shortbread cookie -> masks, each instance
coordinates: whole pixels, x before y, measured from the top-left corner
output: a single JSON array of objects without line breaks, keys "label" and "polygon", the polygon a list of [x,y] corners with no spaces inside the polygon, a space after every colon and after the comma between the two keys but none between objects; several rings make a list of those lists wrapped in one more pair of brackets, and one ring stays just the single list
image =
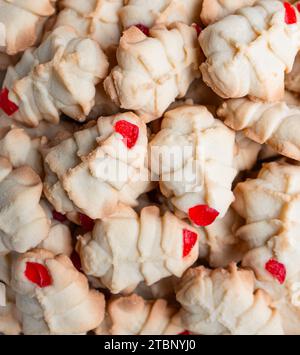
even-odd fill
[{"label": "shortbread cookie", "polygon": [[78,334],[85,333],[95,328],[102,322],[104,315],[105,303],[104,296],[100,293],[94,290],[89,290],[88,282],[86,278],[83,274],[76,270],[69,258],[65,255],[55,256],[50,252],[40,249],[35,249],[33,251],[20,255],[13,266],[12,277],[12,287],[16,293],[16,304],[18,309],[22,315],[22,324],[24,335],[61,334]]},{"label": "shortbread cookie", "polygon": [[255,278],[252,272],[247,270],[237,269],[236,264],[231,264],[228,269],[220,269],[210,270],[203,267],[188,270],[182,279],[178,287],[177,298],[182,307],[181,313],[182,323],[185,328],[194,333],[204,335],[283,335],[280,315],[271,305],[271,299],[264,291],[260,290],[255,291]]},{"label": "shortbread cookie", "polygon": [[169,305],[164,299],[158,299],[151,301],[147,301],[135,294],[130,295],[132,296],[112,298],[107,305],[106,316],[104,322],[94,331],[98,335],[177,335],[183,332],[184,330],[181,325],[178,309]]},{"label": "shortbread cookie", "polygon": [[96,41],[104,51],[108,52],[116,48],[119,42],[121,34],[121,26],[119,23],[119,16],[118,14],[123,5],[124,0],[61,0],[59,4],[63,10],[59,12],[55,25],[55,28],[61,26],[72,26],[81,37],[88,37]]},{"label": "shortbread cookie", "polygon": [[239,9],[244,7],[251,6],[258,0],[202,0],[202,7],[200,16],[201,20],[205,25],[209,25],[218,21],[230,14],[234,13]]},{"label": "shortbread cookie", "polygon": [[3,85],[10,93],[2,92],[0,104],[3,111],[15,120],[32,127],[36,127],[42,119],[51,123],[58,124],[61,112],[78,121],[85,121],[94,104],[95,92],[95,86],[106,76],[108,68],[108,60],[96,42],[90,39],[79,37],[71,27],[59,27],[49,34],[43,43],[36,49],[30,49],[25,52],[20,62],[14,67],[9,68]]},{"label": "shortbread cookie", "polygon": [[149,179],[149,173],[146,167],[147,147],[148,142],[146,126],[135,114],[129,112],[112,116],[99,118],[97,122],[91,123],[91,127],[78,132],[73,136],[54,147],[45,151],[45,161],[46,175],[44,183],[44,193],[57,212],[64,214],[75,212],[80,212],[93,219],[102,218],[115,211],[116,206],[120,202],[133,206],[137,206],[137,198],[143,193],[148,191],[152,185]]},{"label": "shortbread cookie", "polygon": [[131,293],[141,281],[145,281],[148,286],[164,278],[173,275],[180,277],[198,258],[198,234],[195,229],[168,212],[161,216],[159,208],[154,206],[144,208],[139,215],[129,207],[119,205],[118,209],[109,217],[96,221],[93,231],[79,238],[77,250],[80,255],[83,269],[86,274],[99,278],[102,284],[115,294],[122,292]]},{"label": "shortbread cookie", "polygon": [[245,135],[254,141],[261,144],[267,143],[272,149],[285,156],[300,161],[300,145],[299,141],[300,131],[300,109],[297,107],[289,106],[284,102],[270,103],[254,102],[246,98],[240,99],[232,99],[225,102],[218,110],[218,116],[223,119],[226,125],[235,130],[239,131],[243,131]]},{"label": "shortbread cookie", "polygon": [[300,196],[300,167],[281,162],[266,164],[260,172],[258,178],[238,184],[235,190],[236,201],[233,206],[245,220],[245,225],[237,231],[237,236],[247,242],[251,251],[244,256],[243,266],[253,269],[258,280],[257,285],[267,291],[273,299],[273,304],[279,311],[281,315],[284,329],[287,334],[299,334],[300,322],[300,305],[299,301],[300,283],[300,268],[299,264],[300,250],[298,239],[299,225],[298,215]]},{"label": "shortbread cookie", "polygon": [[199,40],[206,59],[201,68],[203,79],[218,95],[224,98],[240,98],[247,95],[267,101],[281,100],[284,95],[284,74],[291,71],[295,58],[300,47],[300,23],[300,16],[298,10],[290,4],[277,1],[262,0],[257,2],[255,6],[242,8],[233,15],[228,16],[203,30],[200,35]]},{"label": "shortbread cookie", "polygon": [[55,13],[55,4],[57,0],[0,0],[0,52],[10,55],[14,55],[36,44],[37,41],[42,33],[43,27],[47,18]]},{"label": "shortbread cookie", "polygon": [[42,181],[33,168],[37,171],[41,173],[41,158],[37,151],[36,143],[30,139],[22,129],[10,129],[4,128],[0,130],[0,233],[0,254],[4,254],[11,251],[24,252],[36,246],[48,236],[50,224],[45,212],[40,204],[42,189]]},{"label": "shortbread cookie", "polygon": [[161,0],[157,1],[141,0],[124,0],[124,6],[119,13],[121,22],[124,29],[126,29],[134,25],[142,25],[150,28],[156,25],[160,25],[162,24],[167,26],[175,22],[182,22],[188,25],[199,22],[199,16],[203,0]]},{"label": "shortbread cookie", "polygon": [[200,51],[197,42],[197,32],[194,27],[186,25],[182,23],[176,23],[169,28],[162,25],[154,27],[149,31],[149,36],[147,36],[138,28],[134,26],[124,32],[117,51],[118,66],[112,69],[111,74],[104,80],[104,88],[112,100],[119,106],[124,109],[136,111],[142,119],[146,122],[159,118],[173,101],[177,98],[183,97],[186,93],[190,85],[195,78],[199,77],[200,73],[197,66],[200,64]]},{"label": "shortbread cookie", "polygon": [[234,198],[231,188],[232,183],[236,175],[237,171],[234,166],[235,142],[235,133],[229,129],[220,121],[214,118],[204,106],[181,106],[174,110],[165,113],[160,132],[151,140],[149,150],[151,155],[150,159],[151,169],[159,178],[161,192],[171,201],[175,208],[190,217],[191,221],[200,226],[206,226],[210,224],[218,217],[223,218]]}]

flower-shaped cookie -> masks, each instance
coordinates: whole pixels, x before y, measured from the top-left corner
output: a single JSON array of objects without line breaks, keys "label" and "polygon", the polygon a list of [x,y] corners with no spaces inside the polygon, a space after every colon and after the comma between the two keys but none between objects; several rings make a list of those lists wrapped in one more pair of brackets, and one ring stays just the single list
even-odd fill
[{"label": "flower-shaped cookie", "polygon": [[104,80],[104,88],[112,100],[121,108],[135,111],[147,122],[159,118],[173,101],[177,98],[183,97],[186,93],[192,81],[200,75],[198,68],[200,61],[200,50],[197,41],[197,32],[194,27],[181,23],[176,23],[168,28],[163,25],[153,27],[149,32],[149,36],[145,35],[138,27],[134,26],[124,32],[117,51],[117,55],[118,65],[112,69],[111,74]]},{"label": "flower-shaped cookie", "polygon": [[224,98],[240,98],[247,95],[267,101],[281,100],[284,95],[284,74],[291,71],[295,58],[300,47],[300,16],[297,8],[289,4],[278,1],[261,0],[251,7],[245,7],[217,22],[209,26],[200,33],[199,41],[207,60],[200,67],[205,82],[220,96]]},{"label": "flower-shaped cookie", "polygon": [[228,269],[220,269],[210,270],[203,267],[188,270],[180,282],[177,291],[177,299],[180,303],[182,307],[181,313],[182,323],[185,328],[193,333],[205,335],[283,335],[280,315],[271,305],[271,299],[264,291],[260,290],[255,291],[255,278],[252,272],[247,270],[238,270],[235,264],[231,264]]},{"label": "flower-shaped cookie", "polygon": [[105,303],[104,296],[100,293],[94,290],[89,289],[88,281],[84,275],[75,269],[70,259],[66,255],[55,256],[52,253],[42,249],[35,249],[33,251],[20,255],[13,265],[11,285],[16,294],[16,305],[22,316],[22,327],[25,335],[60,334],[80,334],[85,333],[95,328],[102,322],[104,315]]},{"label": "flower-shaped cookie", "polygon": [[96,42],[90,39],[79,37],[71,27],[66,26],[57,28],[51,32],[42,44],[37,49],[28,49],[15,67],[9,67],[0,96],[0,106],[5,113],[21,123],[35,128],[42,119],[52,123],[58,123],[61,112],[78,121],[84,121],[94,105],[95,87],[107,74],[108,64],[106,57]]},{"label": "flower-shaped cookie", "polygon": [[176,209],[189,216],[196,225],[206,226],[212,223],[217,217],[221,218],[225,215],[234,198],[231,188],[232,183],[236,175],[237,171],[234,166],[235,142],[235,133],[229,129],[220,121],[214,118],[210,112],[203,106],[191,106],[185,105],[165,113],[160,132],[154,136],[150,143],[149,151],[151,155],[150,162],[152,171],[159,176],[161,192],[172,202]]},{"label": "flower-shaped cookie", "polygon": [[80,255],[83,269],[86,274],[94,276],[100,279],[101,283],[113,293],[132,292],[140,282],[145,281],[148,286],[164,278],[173,275],[179,277],[197,260],[199,247],[198,242],[198,234],[195,229],[168,211],[161,216],[159,208],[155,206],[145,207],[139,215],[129,207],[120,205],[110,217],[97,221],[93,231],[79,238],[77,250]]},{"label": "flower-shaped cookie", "polygon": [[80,212],[93,219],[101,218],[113,212],[119,202],[132,206],[136,206],[138,196],[149,190],[152,185],[149,179],[149,173],[146,167],[147,147],[148,143],[146,125],[135,114],[129,112],[112,116],[98,118],[89,128],[76,132],[73,136],[54,147],[44,152],[45,160],[46,175],[44,183],[44,193],[57,212],[64,214],[75,212]]}]

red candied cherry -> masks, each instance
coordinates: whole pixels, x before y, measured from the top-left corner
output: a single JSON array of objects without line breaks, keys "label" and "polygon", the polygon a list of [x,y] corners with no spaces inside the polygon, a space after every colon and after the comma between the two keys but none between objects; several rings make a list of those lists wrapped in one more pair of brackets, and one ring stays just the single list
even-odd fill
[{"label": "red candied cherry", "polygon": [[198,236],[197,233],[191,231],[186,229],[184,229],[183,232],[183,257],[184,257],[188,256],[193,248],[197,241]]},{"label": "red candied cherry", "polygon": [[48,270],[44,265],[34,262],[28,262],[26,263],[25,276],[26,276],[28,280],[37,285],[41,288],[44,288],[51,285],[52,284],[52,280]]},{"label": "red candied cherry", "polygon": [[299,2],[296,6],[296,7],[299,13],[300,11],[300,4]]},{"label": "red candied cherry", "polygon": [[89,232],[93,230],[95,224],[94,220],[87,216],[87,215],[79,213],[79,217],[80,225],[81,225],[85,232]]},{"label": "red candied cherry", "polygon": [[212,208],[206,205],[198,205],[189,209],[188,214],[190,219],[195,225],[204,227],[207,226],[211,225],[216,219],[219,215],[219,212]]},{"label": "red candied cherry", "polygon": [[290,3],[286,2],[284,2],[285,12],[285,20],[286,24],[293,24],[297,23],[297,18],[295,9]]},{"label": "red candied cherry", "polygon": [[123,141],[129,150],[130,149],[134,147],[138,139],[139,135],[139,127],[129,122],[124,120],[119,120],[115,125],[115,131],[123,136]]},{"label": "red candied cherry", "polygon": [[136,24],[135,27],[136,27],[148,37],[149,37],[150,33],[150,31],[148,27],[142,24]]},{"label": "red candied cherry", "polygon": [[6,88],[5,88],[0,91],[0,108],[9,116],[13,115],[19,108],[14,102],[10,101],[8,97],[9,93],[8,89]]},{"label": "red candied cherry", "polygon": [[66,221],[67,220],[66,216],[54,210],[53,212],[52,210],[52,214],[53,218],[54,219],[62,223]]},{"label": "red candied cherry", "polygon": [[192,334],[188,331],[187,330],[183,331],[184,332],[177,334],[180,335],[190,335]]},{"label": "red candied cherry", "polygon": [[265,264],[265,268],[274,278],[278,280],[280,284],[283,284],[285,282],[286,276],[286,269],[285,265],[281,263],[276,260],[272,259],[271,259]]},{"label": "red candied cherry", "polygon": [[197,36],[199,36],[202,31],[202,28],[197,24],[195,22],[192,26],[194,27],[197,33]]}]

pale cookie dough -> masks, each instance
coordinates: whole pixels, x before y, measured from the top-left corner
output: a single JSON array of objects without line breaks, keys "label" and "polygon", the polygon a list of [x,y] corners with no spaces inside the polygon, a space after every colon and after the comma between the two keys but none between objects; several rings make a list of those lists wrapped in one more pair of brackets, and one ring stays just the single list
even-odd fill
[{"label": "pale cookie dough", "polygon": [[[134,114],[129,112],[112,116],[98,118],[90,127],[75,133],[72,137],[49,149],[45,149],[44,155],[45,159],[46,176],[44,182],[44,193],[57,212],[64,214],[80,212],[94,219],[105,217],[114,212],[119,201],[131,206],[137,206],[137,197],[151,189],[152,184],[149,180],[149,172],[146,166],[147,150],[148,143],[146,125]],[[126,131],[128,125],[129,146],[126,145]],[[121,130],[125,129],[122,137]]]},{"label": "pale cookie dough", "polygon": [[271,299],[264,291],[260,290],[255,291],[255,277],[251,271],[241,269],[237,269],[236,264],[231,264],[228,269],[220,269],[210,270],[203,267],[188,270],[178,285],[177,298],[182,307],[181,313],[182,323],[188,330],[194,333],[204,335],[283,335],[280,315],[271,305]]},{"label": "pale cookie dough", "polygon": [[154,206],[144,208],[139,215],[132,208],[120,205],[110,217],[97,221],[92,232],[80,237],[76,249],[80,255],[84,272],[100,279],[101,283],[114,294],[122,292],[131,293],[141,281],[145,281],[147,285],[151,285],[163,278],[173,275],[179,277],[198,259],[199,241],[198,234],[195,229],[169,212],[161,216],[159,208]]},{"label": "pale cookie dough", "polygon": [[260,172],[258,178],[238,184],[235,190],[236,202],[232,205],[245,220],[245,225],[237,231],[237,236],[247,242],[251,251],[245,255],[242,266],[249,267],[254,271],[257,278],[257,286],[267,291],[273,299],[273,304],[280,312],[286,334],[299,334],[300,322],[300,305],[299,301],[300,283],[300,268],[299,264],[300,248],[298,235],[300,228],[298,215],[300,203],[300,167],[281,162],[266,164]]},{"label": "pale cookie dough", "polygon": [[14,55],[36,44],[36,43],[41,36],[45,22],[49,17],[55,13],[55,4],[57,0],[0,0],[0,52],[10,55]]},{"label": "pale cookie dough", "polygon": [[151,301],[147,301],[135,294],[130,295],[132,296],[112,298],[107,305],[106,316],[104,322],[94,331],[98,335],[177,335],[183,332],[184,330],[181,325],[179,313],[176,307],[169,306],[167,302],[162,299],[158,299]]},{"label": "pale cookie dough", "polygon": [[131,26],[140,24],[149,27],[149,28],[158,25],[163,24],[167,26],[175,22],[182,22],[188,25],[192,25],[194,23],[199,22],[199,16],[203,0],[156,0],[152,1],[146,0],[124,0],[124,6],[119,13],[121,22],[125,30]]},{"label": "pale cookie dough", "polygon": [[139,116],[146,122],[154,120],[160,117],[175,99],[183,97],[186,93],[192,81],[200,75],[198,68],[200,61],[200,51],[197,42],[197,32],[194,27],[186,25],[182,23],[176,23],[169,28],[162,25],[154,27],[150,30],[150,36],[148,37],[136,27],[131,27],[123,33],[117,52],[118,65],[114,67],[109,75],[104,82],[104,88],[112,100],[119,106],[124,109],[136,111]]},{"label": "pale cookie dough", "polygon": [[18,109],[11,117],[15,120],[31,127],[37,127],[40,121],[45,120],[53,124],[58,124],[61,112],[77,121],[85,121],[95,103],[95,86],[107,75],[108,67],[107,58],[96,42],[90,39],[79,37],[73,28],[65,26],[57,28],[49,34],[42,44],[37,49],[28,49],[15,67],[9,67],[3,86],[9,90],[9,100],[17,105]]},{"label": "pale cookie dough", "polygon": [[[62,334],[82,334],[96,328],[102,321],[104,317],[105,303],[104,296],[100,293],[94,290],[90,290],[86,277],[81,273],[77,271],[68,257],[64,255],[56,256],[50,252],[40,249],[35,249],[33,251],[20,255],[13,266],[12,275],[12,287],[16,294],[16,305],[22,316],[22,327],[25,335]],[[37,274],[33,273],[37,269]]]},{"label": "pale cookie dough", "polygon": [[203,30],[199,38],[200,44],[207,60],[200,67],[204,81],[220,96],[224,98],[239,98],[247,95],[267,101],[281,100],[284,95],[284,74],[291,71],[295,58],[300,47],[300,15],[296,7],[291,7],[294,16],[286,22],[286,10],[284,4],[279,1],[270,1],[266,0],[257,2],[255,6],[242,8],[233,15],[228,16]]},{"label": "pale cookie dough", "polygon": [[191,208],[197,205],[206,205],[216,210],[221,218],[225,215],[234,198],[231,188],[232,183],[237,173],[234,163],[235,147],[235,133],[229,129],[220,121],[214,118],[204,106],[192,106],[186,105],[165,113],[160,132],[151,140],[149,150],[151,156],[150,161],[152,172],[159,176],[160,186],[161,191],[172,203],[176,209],[182,212],[186,216]]},{"label": "pale cookie dough", "polygon": [[295,106],[289,106],[284,102],[270,103],[254,102],[246,98],[241,99],[232,99],[225,102],[218,110],[218,116],[223,119],[226,125],[237,131],[241,131],[249,138],[258,143],[262,144],[266,143],[274,150],[287,157],[300,161],[300,144],[299,140],[300,132],[300,109]]}]

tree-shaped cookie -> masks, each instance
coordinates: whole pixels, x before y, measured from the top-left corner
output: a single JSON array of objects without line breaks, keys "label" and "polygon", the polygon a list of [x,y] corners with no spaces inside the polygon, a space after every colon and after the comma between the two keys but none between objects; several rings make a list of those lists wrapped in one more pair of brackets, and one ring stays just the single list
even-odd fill
[{"label": "tree-shaped cookie", "polygon": [[46,176],[44,182],[44,193],[57,212],[64,214],[75,212],[84,214],[93,219],[101,218],[113,212],[119,202],[132,206],[136,206],[138,197],[143,193],[148,191],[151,187],[148,170],[146,166],[147,148],[148,140],[146,126],[135,114],[129,112],[112,116],[102,117],[95,121],[87,128],[77,132],[70,138],[49,149],[45,149],[44,155],[45,159]]},{"label": "tree-shaped cookie", "polygon": [[12,272],[12,287],[16,293],[16,305],[22,316],[22,324],[24,335],[51,334],[55,335],[64,334],[80,334],[85,333],[95,328],[102,322],[104,315],[105,303],[104,296],[100,293],[94,290],[89,290],[88,280],[83,274],[76,270],[71,261],[66,255],[55,256],[51,252],[41,249],[36,249],[32,251],[21,255],[15,261]]},{"label": "tree-shaped cookie", "polygon": [[149,149],[151,156],[151,170],[158,176],[161,191],[171,202],[175,208],[189,218],[195,225],[202,226],[210,225],[217,217],[221,218],[225,215],[234,198],[231,190],[231,186],[237,172],[234,165],[235,145],[235,133],[229,129],[220,121],[214,118],[205,106],[185,105],[165,113],[161,128],[151,141]]},{"label": "tree-shaped cookie", "polygon": [[188,270],[178,285],[177,295],[177,299],[182,306],[181,315],[183,325],[188,330],[194,333],[204,335],[282,335],[283,331],[279,314],[271,305],[271,298],[264,291],[260,290],[255,291],[255,278],[253,272],[248,270],[238,269],[235,264],[231,264],[228,269],[220,269],[210,270],[203,267]]},{"label": "tree-shaped cookie", "polygon": [[257,178],[238,184],[235,190],[236,200],[233,205],[236,210],[245,220],[245,224],[237,232],[237,236],[247,242],[250,251],[243,258],[243,266],[251,268],[255,273],[257,280],[257,286],[267,291],[273,299],[273,304],[281,314],[284,329],[287,334],[298,334],[300,325],[300,304],[299,300],[300,290],[300,272],[299,259],[300,255],[299,238],[299,232],[300,228],[298,216],[300,201],[300,167],[283,163],[272,163],[264,165]]},{"label": "tree-shaped cookie", "polygon": [[87,38],[79,37],[72,27],[62,26],[50,33],[38,48],[29,49],[23,54],[22,58],[15,66],[8,69],[0,96],[0,107],[5,113],[23,124],[34,127],[42,120],[57,124],[62,113],[78,121],[85,121],[94,104],[95,92],[95,86],[107,75],[108,65],[106,57],[96,42]]},{"label": "tree-shaped cookie", "polygon": [[100,282],[113,293],[132,292],[140,282],[144,281],[150,286],[161,279],[173,275],[179,277],[197,260],[199,247],[198,234],[194,228],[167,211],[163,216],[157,206],[144,207],[139,215],[129,207],[120,205],[112,215],[96,222],[94,230],[79,238],[77,249],[80,255],[83,269],[86,274],[99,278]]},{"label": "tree-shaped cookie", "polygon": [[193,80],[199,76],[199,72],[197,67],[200,63],[200,51],[197,42],[197,31],[193,26],[189,26],[183,23],[176,23],[167,28],[163,25],[156,26],[151,29],[148,36],[135,26],[131,27],[123,33],[117,52],[117,57],[118,65],[112,69],[111,74],[104,80],[104,88],[112,100],[119,106],[124,109],[136,111],[146,122],[151,121],[160,117],[172,102],[176,99],[184,96]]}]

